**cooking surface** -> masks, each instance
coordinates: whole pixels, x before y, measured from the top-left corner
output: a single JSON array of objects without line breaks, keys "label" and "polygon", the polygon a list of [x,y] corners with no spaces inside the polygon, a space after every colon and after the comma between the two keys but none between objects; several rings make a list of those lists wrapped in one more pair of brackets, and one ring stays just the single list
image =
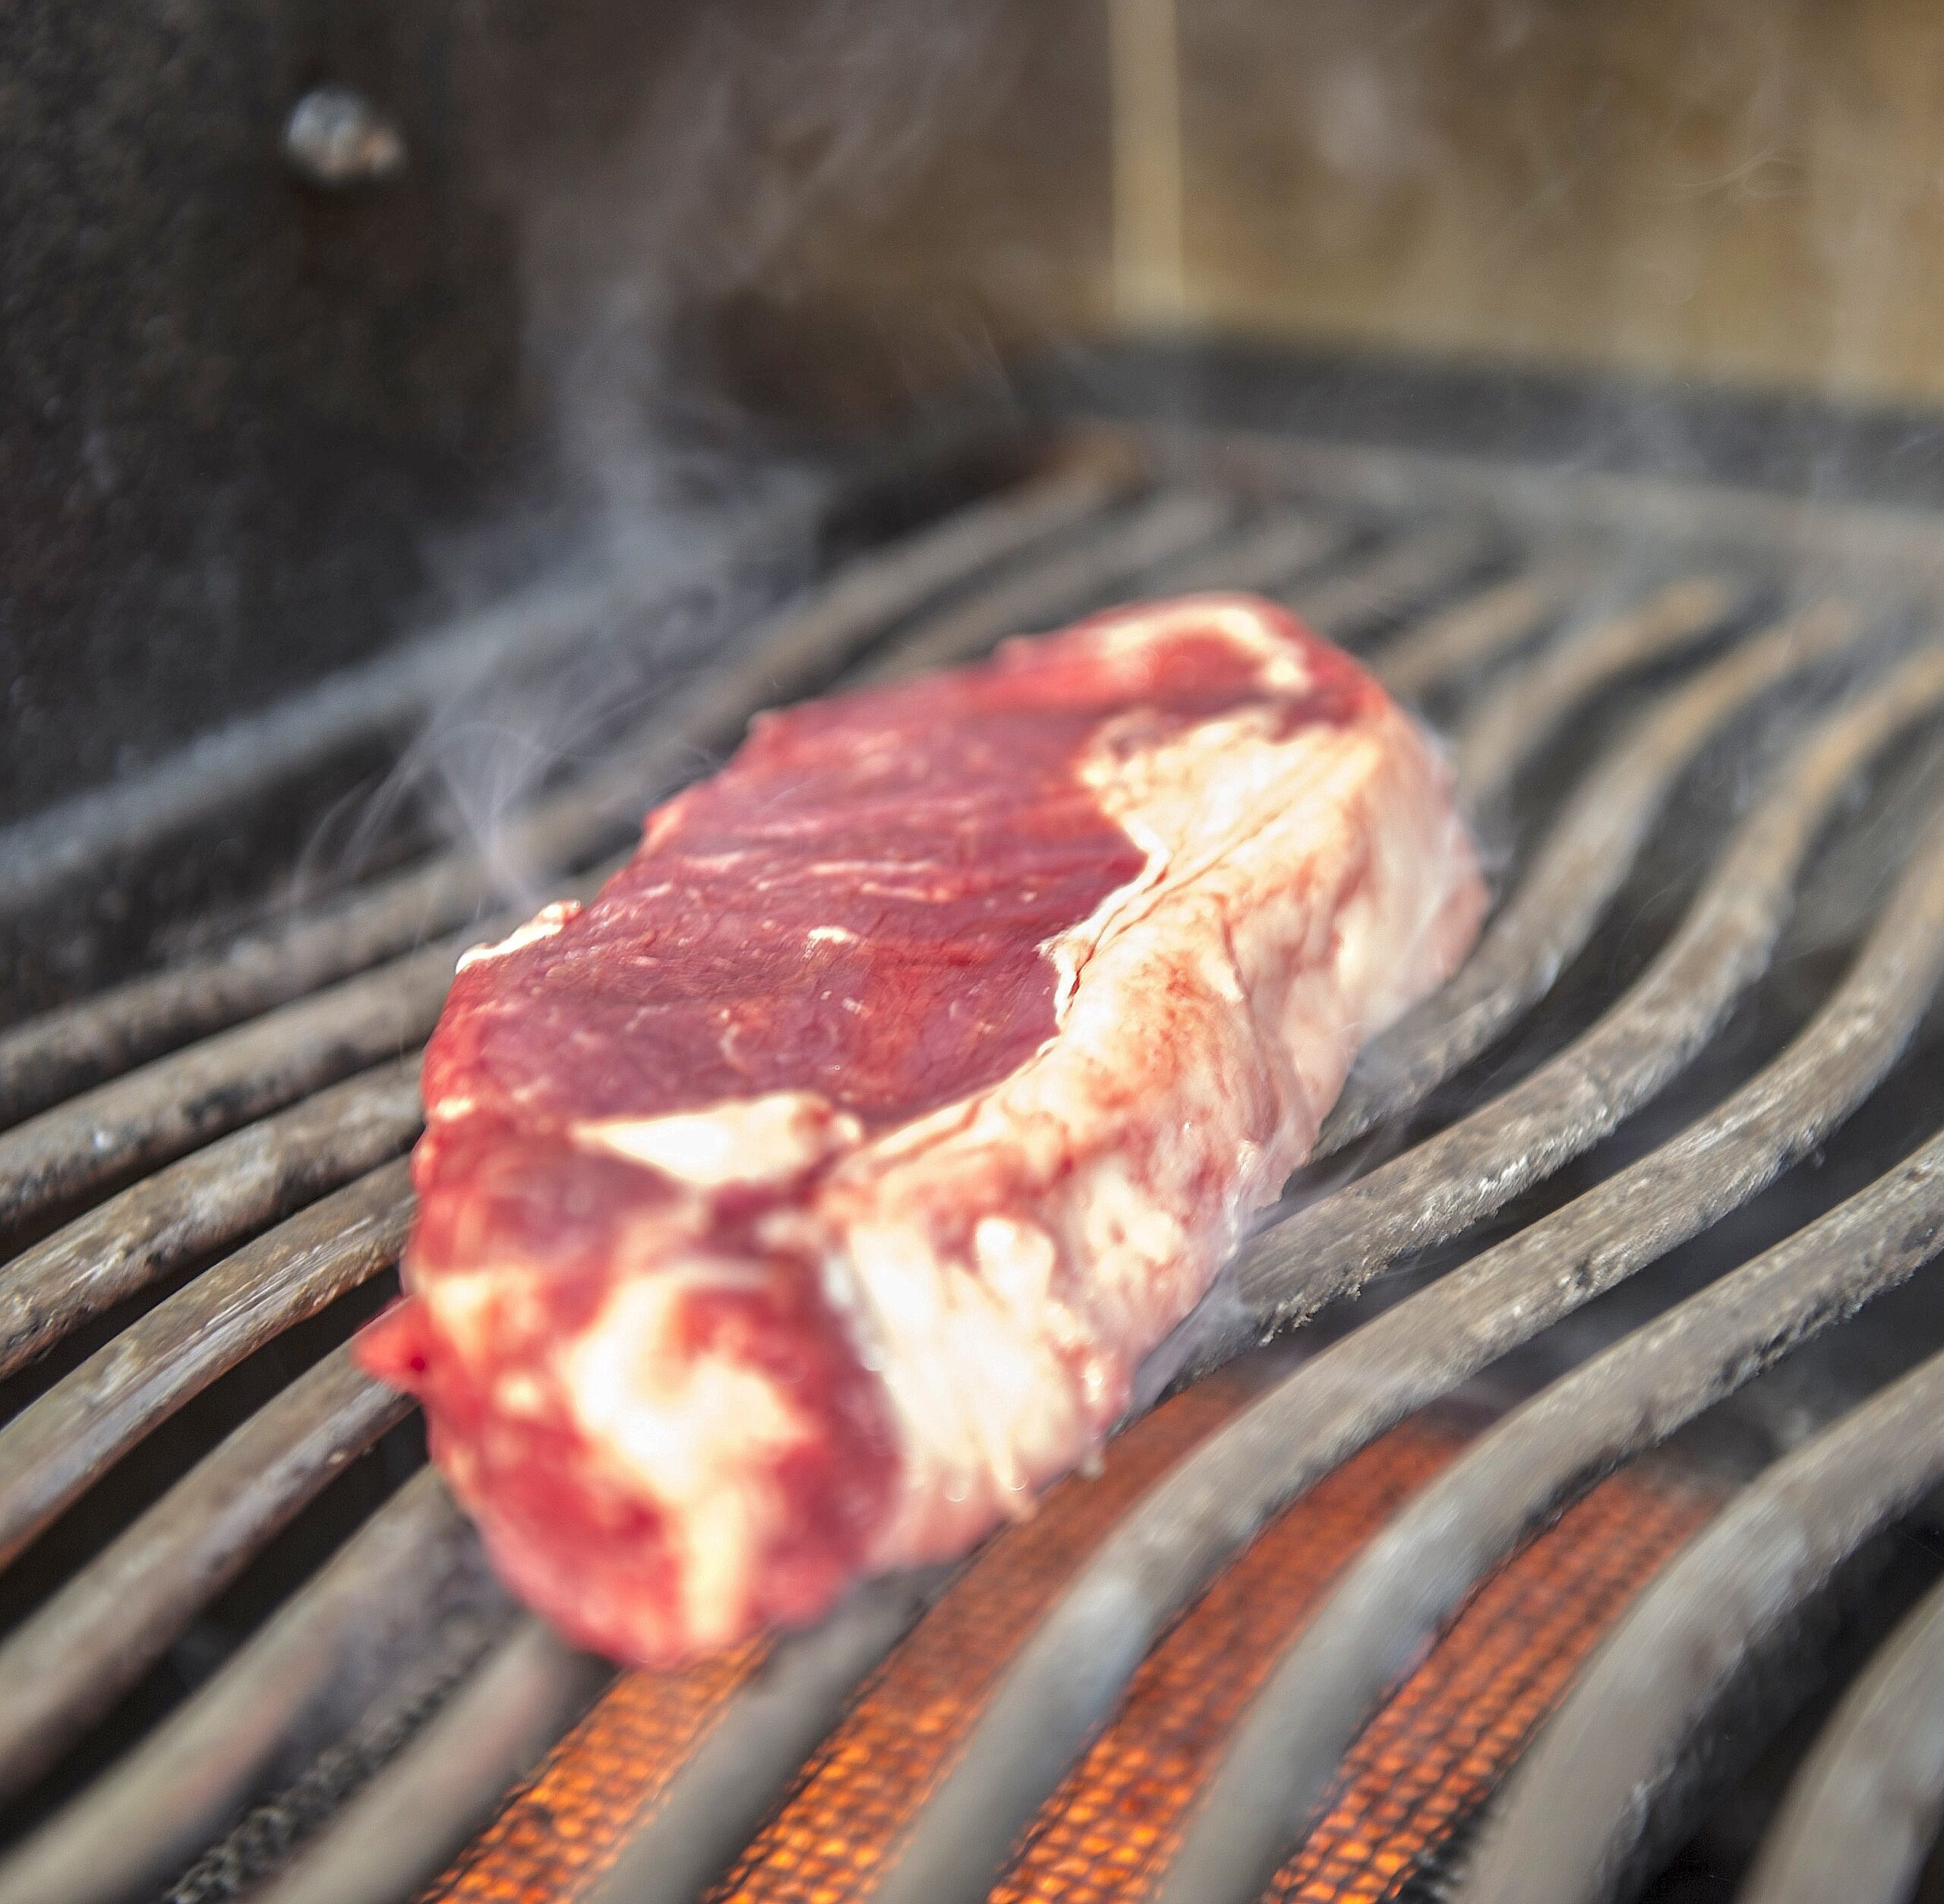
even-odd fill
[{"label": "cooking surface", "polygon": [[[1166,1884],[1189,1776],[1233,1852],[1216,1895],[1359,1896],[1406,1883],[1419,1839],[1387,1812],[1392,1753],[1455,1815],[1484,1795],[1601,1629],[1646,1684],[1667,1630],[1624,1623],[1655,1561],[1747,1482],[1780,1488],[1822,1560],[1777,1587],[1752,1629],[1804,1669],[1763,1682],[1799,1694],[1882,1543],[1944,1472],[1944,1450],[1902,1435],[1865,1498],[1819,1429],[1852,1403],[1915,1409],[1939,1334],[1921,1279],[1832,1331],[1845,1309],[1919,1268],[1944,1218],[1924,1164],[1816,1229],[1944,1123],[1927,1015],[1944,919],[1930,718],[1944,703],[1929,518],[1353,446],[1100,431],[1069,436],[1025,481],[853,556],[803,597],[757,617],[723,657],[515,824],[524,850],[584,883],[653,796],[731,744],[750,712],[863,671],[951,661],[1115,598],[1229,585],[1283,598],[1437,721],[1497,858],[1500,908],[1466,973],[1366,1056],[1285,1220],[1251,1243],[1209,1309],[1150,1369],[1150,1392],[1311,1311],[1295,1356],[1183,1391],[955,1584],[895,1580],[810,1633],[675,1684],[623,1679],[448,1881],[458,1895],[520,1895],[576,1831],[658,1895],[696,1894],[736,1861],[746,1895],[787,1896],[789,1862],[836,1877],[875,1841],[877,1896],[1084,1896],[1076,1862],[1137,1849],[1144,1887]],[[22,1833],[0,1871],[1,1898],[228,1893],[300,1850],[279,1899],[406,1896],[434,1874],[529,1763],[581,1716],[603,1676],[507,1606],[421,1461],[414,1423],[346,1365],[344,1340],[385,1297],[409,1211],[399,1158],[416,1132],[411,1054],[434,1018],[457,950],[496,930],[488,869],[449,854],[210,954],[0,1034],[0,1204],[8,1237],[0,1457],[0,1770]],[[1662,1855],[1697,1816],[1691,1739],[1760,1741],[1790,1700],[1744,1720],[1728,1682],[1614,1725],[1666,1797],[1652,1842]],[[1421,1542],[1422,1603],[1393,1606],[1344,1565],[1375,1529]],[[1466,1603],[1504,1554],[1611,1467],[1699,1413],[1674,1467],[1628,1465]],[[1324,1782],[1247,1695],[1275,1681],[1352,1773]],[[1477,1378],[1486,1401],[1564,1412],[1507,1416],[1463,1451],[1428,1405]],[[1345,1640],[1331,1705],[1286,1642],[1299,1614]],[[1465,1716],[1494,1741],[1446,1780],[1433,1776],[1462,1685]],[[1435,1476],[1468,1545],[1459,1553],[1403,1510]],[[1227,1751],[1242,1723],[1284,1781],[1266,1810]],[[857,1760],[882,1763],[896,1823],[866,1823]],[[1145,1786],[1129,1757],[1165,1739],[1191,1770]],[[1326,1819],[1303,1849],[1279,1842],[1295,1790]],[[1727,1271],[1762,1253],[1762,1299],[1737,1306]],[[1400,1660],[1450,1620],[1446,1641],[1393,1699]],[[1829,1331],[1780,1369],[1714,1407],[1791,1346]],[[950,1763],[917,1747],[932,1697]],[[1628,1331],[1699,1296],[1651,1339]]]},{"label": "cooking surface", "polygon": [[[1448,1865],[1482,1801],[1605,1627],[1667,1552],[1707,1517],[1707,1495],[1630,1477],[1608,1484],[1497,1579],[1358,1744],[1315,1832],[1272,1881],[1271,1895],[1317,1904],[1389,1898]],[[803,1780],[709,1896],[721,1904],[870,1897],[877,1875],[967,1734],[1017,1634],[1045,1608],[1144,1486],[1235,1410],[1244,1390],[1218,1377],[1166,1403],[1122,1439],[1100,1479],[1049,1504],[1038,1522],[998,1537],[873,1682],[811,1760]],[[1130,1684],[1126,1706],[1037,1817],[993,1896],[1007,1904],[1147,1896],[1187,1807],[1286,1633],[1315,1606],[1348,1557],[1463,1444],[1456,1424],[1403,1428],[1344,1467],[1282,1518],[1152,1654]],[[609,1691],[428,1899],[573,1899],[590,1895],[627,1835],[646,1826],[699,1726],[670,1738],[665,1714],[721,1708],[721,1668],[670,1683],[633,1675]]]}]

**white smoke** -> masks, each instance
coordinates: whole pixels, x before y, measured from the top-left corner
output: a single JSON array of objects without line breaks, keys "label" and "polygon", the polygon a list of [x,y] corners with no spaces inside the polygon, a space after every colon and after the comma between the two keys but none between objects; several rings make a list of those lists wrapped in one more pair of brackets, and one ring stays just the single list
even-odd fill
[{"label": "white smoke", "polygon": [[[504,518],[440,543],[429,552],[447,616],[430,639],[491,651],[491,666],[458,668],[415,744],[381,787],[321,826],[298,885],[361,870],[412,824],[483,854],[507,897],[530,901],[547,869],[525,867],[507,851],[507,820],[551,781],[620,743],[696,662],[715,656],[772,601],[812,573],[818,477],[694,373],[680,337],[723,299],[753,284],[787,299],[794,249],[806,229],[840,223],[867,228],[919,163],[992,103],[1012,71],[994,34],[997,0],[939,0],[888,9],[855,0],[722,0],[693,11],[677,35],[649,34],[615,52],[640,69],[609,81],[631,104],[620,128],[534,158],[509,188],[518,216],[525,374],[545,437],[530,492]],[[508,544],[539,546],[541,578],[514,598],[499,592]]]}]

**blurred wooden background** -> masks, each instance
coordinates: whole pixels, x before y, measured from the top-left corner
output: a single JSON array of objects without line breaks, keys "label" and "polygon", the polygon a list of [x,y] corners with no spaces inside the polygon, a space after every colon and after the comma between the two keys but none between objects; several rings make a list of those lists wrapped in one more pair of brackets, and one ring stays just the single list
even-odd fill
[{"label": "blurred wooden background", "polygon": [[1864,400],[1944,397],[1944,8],[1931,0],[1642,0],[1607,7],[1561,0],[994,0],[987,56],[953,89],[924,157],[864,204],[815,218],[727,307],[735,336],[768,338],[797,377],[920,389],[1059,339],[1169,327],[1819,391]]}]

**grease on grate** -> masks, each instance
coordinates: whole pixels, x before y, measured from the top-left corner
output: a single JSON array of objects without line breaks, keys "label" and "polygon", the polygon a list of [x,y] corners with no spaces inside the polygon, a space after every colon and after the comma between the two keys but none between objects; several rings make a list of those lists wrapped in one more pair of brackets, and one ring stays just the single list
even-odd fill
[{"label": "grease on grate", "polygon": [[[1714,1502],[1648,1472],[1611,1479],[1497,1574],[1352,1749],[1326,1816],[1271,1886],[1283,1904],[1380,1904],[1437,1867],[1589,1650],[1661,1561],[1709,1514]],[[781,1807],[712,1896],[712,1904],[847,1904],[863,1899],[967,1734],[1020,1637],[1138,1495],[1247,1397],[1242,1381],[1220,1377],[1173,1399],[1120,1438],[1100,1479],[1062,1483],[1035,1518],[998,1536],[872,1681]],[[1368,1537],[1464,1445],[1453,1426],[1413,1423],[1395,1431],[1325,1479],[1283,1514],[1166,1637],[1135,1675],[1122,1710],[1029,1830],[993,1904],[1132,1904],[1147,1896],[1196,1790],[1285,1637]],[[445,1904],[573,1904],[612,1862],[627,1834],[651,1816],[668,1779],[761,1656],[753,1645],[680,1676],[633,1674],[620,1680],[430,1893]]]}]

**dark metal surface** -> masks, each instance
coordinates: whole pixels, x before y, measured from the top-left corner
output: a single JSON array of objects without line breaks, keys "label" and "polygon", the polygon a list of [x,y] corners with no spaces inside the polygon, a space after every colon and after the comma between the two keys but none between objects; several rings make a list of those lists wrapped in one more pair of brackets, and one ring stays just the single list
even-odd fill
[{"label": "dark metal surface", "polygon": [[365,1378],[340,1349],[301,1376],[235,1431],[70,1583],[0,1644],[0,1790],[14,1790],[37,1774],[168,1645],[185,1618],[241,1568],[260,1546],[340,1470],[409,1411],[405,1399]]},{"label": "dark metal surface", "polygon": [[1239,513],[1234,500],[1213,491],[1163,494],[1139,504],[1125,516],[1101,524],[1078,546],[1032,570],[994,583],[965,605],[936,614],[859,672],[861,682],[885,680],[962,661],[983,652],[1008,634],[1041,628],[1097,604],[1103,594],[1128,587],[1146,570],[1203,548],[1232,526]]},{"label": "dark metal surface", "polygon": [[[1176,1466],[1122,1521],[1022,1647],[875,1895],[888,1900],[980,1896],[1016,1832],[1113,1705],[1155,1636],[1285,1503],[1381,1432],[1744,1205],[1867,1100],[1926,1007],[1944,957],[1944,844],[1898,853],[1868,939],[1753,1075],[1693,1082],[1737,1003],[1775,990],[1771,963],[1819,842],[1863,779],[1944,709],[1944,649],[1896,646],[1923,599],[1908,523],[1860,521],[1854,547],[1889,554],[1913,594],[1832,582],[1796,596],[1797,522],[1759,499],[1646,492],[1310,447],[1153,445],[1092,435],[1062,448],[1038,476],[862,555],[751,628],[656,709],[635,744],[537,803],[505,845],[519,865],[585,871],[625,841],[641,808],[732,745],[752,712],[824,686],[956,660],[1130,592],[1246,585],[1284,598],[1451,722],[1465,793],[1512,841],[1503,905],[1460,979],[1365,1053],[1320,1148],[1428,1107],[1430,1135],[1266,1228],[1145,1377],[1148,1397],[1494,1215],[1508,1232],[1312,1354]],[[0,1372],[26,1387],[0,1435],[0,1580],[58,1555],[0,1649],[0,1776],[15,1790],[48,1773],[342,1466],[406,1411],[349,1366],[341,1308],[397,1260],[410,1210],[400,1152],[416,1129],[412,1057],[494,885],[485,861],[440,855],[314,913],[0,1037],[0,1103],[27,1119],[0,1138],[0,1217],[21,1248],[0,1274]],[[279,1598],[232,1656],[88,1770],[0,1864],[0,1901],[147,1895],[322,1753],[377,1726],[390,1754],[420,1721],[389,1719],[402,1662],[454,1656],[448,1703],[297,1849],[276,1899],[402,1899],[438,1865],[598,1687],[602,1670],[527,1624],[465,1670],[510,1611],[437,1483],[419,1474]],[[1396,1520],[1284,1661],[1168,1882],[1177,1897],[1243,1897],[1276,1859],[1371,1703],[1493,1561],[1589,1482],[1910,1274],[1940,1233],[1928,1151],[1538,1394]],[[878,1582],[819,1630],[789,1640],[718,1713],[608,1880],[603,1899],[692,1897],[726,1864],[939,1582]],[[250,1357],[289,1353],[306,1370],[168,1476],[154,1505],[57,1558],[69,1522]],[[1655,943],[1619,979],[1585,969],[1703,768],[1742,782]],[[1652,1105],[1665,1123],[1636,1157],[1535,1215],[1516,1202]],[[1450,1120],[1434,1088],[1550,1011],[1565,1031]],[[1709,1703],[1697,1697],[1638,1748],[1656,1765]]]},{"label": "dark metal surface", "polygon": [[[484,503],[505,456],[535,423],[519,374],[516,250],[508,205],[480,166],[494,64],[450,7],[407,21],[356,8],[331,21],[282,3],[238,11],[195,5],[163,16],[144,6],[8,10],[0,25],[0,63],[13,78],[0,118],[0,210],[11,268],[4,295],[10,367],[0,443],[11,502],[0,538],[0,609],[19,668],[16,729],[0,782],[0,813],[11,817],[51,789],[108,778],[122,756],[151,757],[191,725],[374,652],[398,604],[425,579],[426,532]],[[278,146],[284,118],[320,72],[362,85],[407,115],[423,162],[378,203],[326,204],[288,178]]]},{"label": "dark metal surface", "polygon": [[[1504,547],[1488,526],[1462,520],[1401,536],[1388,545],[1305,588],[1302,610],[1315,627],[1348,646],[1358,646],[1369,626],[1421,604],[1444,599],[1489,573],[1505,559]],[[1232,586],[1258,586],[1253,579],[1243,576]]]},{"label": "dark metal surface", "polygon": [[402,1160],[388,1164],[320,1201],[205,1273],[148,1312],[0,1429],[0,1564],[11,1559],[103,1470],[172,1411],[280,1332],[397,1263],[411,1218],[408,1167]]},{"label": "dark metal surface", "polygon": [[1485,702],[1461,734],[1453,761],[1460,780],[1473,800],[1488,807],[1500,800],[1537,744],[1535,737],[1551,734],[1566,715],[1617,681],[1679,655],[1728,623],[1747,599],[1749,588],[1712,575],[1687,576],[1656,590],[1641,602],[1553,644],[1523,674]]},{"label": "dark metal surface", "polygon": [[491,927],[440,942],[370,973],[295,1002],[87,1092],[0,1135],[0,1222],[17,1229],[126,1179],[137,1170],[169,1162],[196,1146],[355,1072],[401,1056],[421,1044],[435,1022],[459,953],[479,938],[493,936]]},{"label": "dark metal surface", "polygon": [[[1649,1447],[1916,1269],[1944,1240],[1943,1143],[1555,1383],[1493,1429],[1387,1527],[1292,1646],[1234,1738],[1161,1893],[1167,1904],[1255,1899],[1292,1847],[1368,1713],[1400,1681],[1486,1575],[1518,1545],[1623,1460]],[[1785,1053],[1718,1112],[1612,1181],[1567,1210],[1527,1231],[1526,1274],[1535,1283],[1546,1249],[1555,1279],[1596,1290],[1614,1280],[1616,1253],[1635,1263],[1699,1230],[1838,1123],[1877,1084],[1912,1033],[1944,972],[1944,823],[1937,823],[1845,981]],[[1415,1317],[1421,1337],[1441,1335],[1454,1318],[1430,1304]]]},{"label": "dark metal surface", "polygon": [[1851,1904],[1898,1904],[1911,1896],[1944,1817],[1944,1589],[1937,1589],[1906,1620],[1853,1687],[1797,1778],[1741,1894],[1744,1904],[1816,1904],[1839,1896]]},{"label": "dark metal surface", "polygon": [[[1944,1475],[1944,1356],[1929,1360],[1781,1461],[1744,1491],[1653,1583],[1587,1669],[1504,1793],[1501,1808],[1460,1893],[1464,1904],[1557,1904],[1611,1896],[1696,1736],[1738,1672],[1816,1597],[1868,1538],[1906,1511]],[[1935,1183],[1927,1183],[1920,1223],[1935,1230]],[[1924,1176],[1933,1179],[1939,1157],[1926,1158]]]},{"label": "dark metal surface", "polygon": [[503,1793],[586,1707],[610,1675],[611,1669],[567,1647],[538,1621],[526,1619],[398,1762],[360,1794],[287,1874],[262,1892],[263,1904],[385,1904],[412,1895],[490,1813]]},{"label": "dark metal surface", "polygon": [[[1440,992],[1370,1044],[1320,1133],[1315,1155],[1327,1157],[1383,1119],[1408,1111],[1539,999],[1586,942],[1625,879],[1680,775],[1717,730],[1794,673],[1839,652],[1856,634],[1847,617],[1826,616],[1819,627],[1791,621],[1751,641],[1675,692],[1575,791],[1461,971]],[[1572,650],[1601,657],[1609,665],[1555,671],[1543,661],[1507,696],[1548,718],[1500,731],[1493,699],[1466,734],[1457,763],[1461,781],[1482,801],[1499,797],[1581,699],[1628,671],[1615,633],[1648,632],[1664,647],[1672,630],[1693,639],[1715,627],[1725,593],[1704,581],[1680,585],[1595,629]]]},{"label": "dark metal surface", "polygon": [[460,1607],[487,1606],[510,1616],[510,1604],[487,1569],[476,1536],[429,1470],[410,1481],[222,1672],[70,1808],[0,1865],[0,1899],[5,1904],[103,1904],[152,1889],[228,1826],[245,1801],[305,1747],[316,1751],[375,1699]]},{"label": "dark metal surface", "polygon": [[1361,531],[1353,522],[1311,510],[1272,507],[1265,517],[1206,551],[1182,558],[1170,567],[1171,586],[1182,592],[1232,589],[1270,591],[1301,573],[1333,561],[1358,545]]},{"label": "dark metal surface", "polygon": [[1386,682],[1401,698],[1415,703],[1431,689],[1499,662],[1509,652],[1534,639],[1564,615],[1596,569],[1584,551],[1547,557],[1543,552],[1532,566],[1441,612],[1434,612],[1400,635],[1385,650],[1384,668]]},{"label": "dark metal surface", "polygon": [[146,1287],[402,1153],[418,1133],[421,1123],[417,1055],[317,1093],[285,1112],[244,1127],[112,1197],[9,1263],[0,1293],[0,1378],[42,1354],[77,1325]]}]

